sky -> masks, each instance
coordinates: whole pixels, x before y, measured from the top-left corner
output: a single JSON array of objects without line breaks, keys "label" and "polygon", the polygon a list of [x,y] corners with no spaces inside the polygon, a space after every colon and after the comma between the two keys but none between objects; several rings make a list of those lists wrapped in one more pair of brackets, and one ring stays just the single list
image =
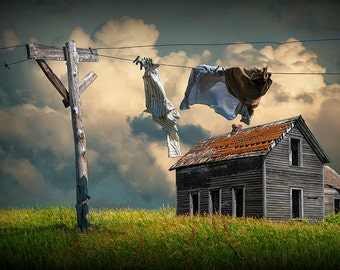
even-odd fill
[{"label": "sky", "polygon": [[[249,127],[301,115],[322,147],[331,159],[329,166],[340,173],[340,75],[306,74],[290,75],[278,73],[321,73],[340,72],[340,40],[328,40],[340,38],[340,1],[275,1],[271,0],[245,1],[200,0],[194,1],[123,1],[118,3],[114,1],[64,0],[14,0],[3,3],[0,10],[0,48],[11,47],[0,51],[0,208],[60,205],[74,205],[76,200],[75,159],[70,109],[63,106],[62,98],[45,76],[35,61],[27,58],[25,44],[33,43],[61,47],[73,39],[79,48],[99,48],[99,63],[79,63],[79,75],[81,79],[92,70],[98,77],[81,95],[83,122],[87,143],[88,158],[90,207],[99,208],[136,208],[155,209],[170,205],[175,206],[176,197],[175,172],[168,170],[179,158],[168,158],[165,137],[160,127],[152,121],[149,114],[143,112],[145,108],[145,97],[142,77],[144,72],[131,61],[138,56],[152,58],[154,63],[161,64],[158,69],[168,98],[182,115],[178,125],[182,156],[201,139],[231,131],[231,124],[240,124],[240,116],[231,121],[217,114],[208,106],[194,105],[188,110],[179,110],[179,105],[183,98],[192,67],[202,64],[218,65],[226,68],[236,66],[261,68],[267,66],[272,75],[273,84],[256,109]],[[46,61],[67,88],[67,69],[64,61]],[[107,48],[137,46],[141,45],[156,45],[142,48],[111,49]],[[5,62],[10,64],[10,70],[3,66]],[[175,46],[158,46],[167,44],[179,44]],[[216,42],[230,44],[216,46]],[[192,43],[205,45],[187,46]]]}]

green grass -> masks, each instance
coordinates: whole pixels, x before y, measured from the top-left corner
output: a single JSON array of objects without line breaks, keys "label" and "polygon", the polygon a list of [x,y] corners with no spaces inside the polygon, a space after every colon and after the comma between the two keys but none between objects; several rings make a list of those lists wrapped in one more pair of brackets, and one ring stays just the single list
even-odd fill
[{"label": "green grass", "polygon": [[216,216],[175,216],[175,208],[165,208],[158,210],[109,209],[90,211],[90,219],[91,225],[87,233],[80,233],[76,227],[76,210],[65,207],[50,207],[46,208],[0,210],[0,269],[340,269],[340,215],[329,216],[325,220],[315,223],[304,221],[292,221],[281,223],[249,218],[240,219]]}]

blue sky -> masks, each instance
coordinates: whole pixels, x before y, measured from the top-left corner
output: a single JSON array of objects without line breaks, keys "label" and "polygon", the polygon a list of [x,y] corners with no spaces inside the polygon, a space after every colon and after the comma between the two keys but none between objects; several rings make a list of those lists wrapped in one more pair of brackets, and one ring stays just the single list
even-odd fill
[{"label": "blue sky", "polygon": [[[340,58],[339,41],[301,42],[297,41],[340,38],[339,2],[335,1],[202,1],[124,1],[118,5],[111,1],[86,1],[40,0],[34,1],[11,1],[2,5],[0,12],[0,37],[1,47],[13,46],[30,43],[58,46],[64,46],[68,40],[74,39],[79,47],[107,48],[120,46],[198,43],[208,45],[202,46],[178,46],[139,48],[120,50],[99,50],[99,54],[130,59],[134,59],[137,55],[153,58],[154,62],[192,67],[199,64],[218,65],[225,67],[236,66],[268,66],[269,72],[340,72]],[[89,189],[92,207],[113,207],[158,208],[164,205],[175,205],[175,174],[167,169],[178,160],[167,157],[167,150],[162,130],[144,113],[145,101],[142,77],[143,72],[131,62],[101,56],[98,63],[83,63],[79,66],[81,78],[91,70],[99,76],[82,95],[83,117],[89,157]],[[32,59],[12,66],[10,70],[0,66],[0,207],[18,207],[40,205],[73,205],[75,201],[75,172],[73,139],[69,108],[65,110],[59,95]],[[252,117],[250,126],[262,124],[301,114],[321,145],[333,161],[330,166],[340,173],[339,119],[340,107],[340,75],[272,75],[273,84]],[[209,136],[229,132],[233,123],[239,123],[239,117],[230,122],[214,113],[212,109],[202,105],[193,105],[189,111],[180,111],[181,118],[178,124],[182,153],[186,152],[200,139]],[[159,71],[169,98],[178,109],[190,75],[190,68],[160,66]],[[0,50],[0,63],[10,63],[27,59],[24,46],[11,50]],[[67,86],[66,64],[62,62],[50,61],[48,64]],[[235,45],[213,46],[208,44],[243,42]],[[284,44],[262,43],[258,41],[293,42]]]}]

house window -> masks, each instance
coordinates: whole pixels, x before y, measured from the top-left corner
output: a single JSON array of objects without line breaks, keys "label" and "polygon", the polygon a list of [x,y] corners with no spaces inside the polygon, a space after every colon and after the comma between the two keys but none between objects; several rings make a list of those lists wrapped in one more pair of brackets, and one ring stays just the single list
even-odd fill
[{"label": "house window", "polygon": [[190,192],[189,195],[190,214],[191,215],[196,215],[200,213],[200,193],[198,192]]},{"label": "house window", "polygon": [[294,138],[290,138],[290,165],[293,166],[300,166],[302,165],[301,158],[302,160],[301,149],[301,140],[299,139]]},{"label": "house window", "polygon": [[335,197],[334,202],[334,210],[335,214],[339,213],[340,211],[339,206],[340,208],[340,199],[336,199]]},{"label": "house window", "polygon": [[213,190],[209,191],[209,214],[221,214],[221,189],[216,189],[218,190]]},{"label": "house window", "polygon": [[303,189],[301,188],[291,188],[290,193],[291,200],[290,198],[291,204],[291,218],[295,218],[300,219],[298,218],[303,218]]},{"label": "house window", "polygon": [[232,188],[232,215],[238,217],[243,217],[245,214],[245,187],[234,187],[236,188]]}]

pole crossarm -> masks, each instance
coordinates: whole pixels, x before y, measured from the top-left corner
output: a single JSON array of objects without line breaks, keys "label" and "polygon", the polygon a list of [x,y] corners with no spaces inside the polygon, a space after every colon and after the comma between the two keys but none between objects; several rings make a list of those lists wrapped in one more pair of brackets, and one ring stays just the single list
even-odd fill
[{"label": "pole crossarm", "polygon": [[[66,50],[65,46],[63,47],[59,47],[49,46],[36,44],[32,43],[34,44],[26,44],[27,54],[28,59],[35,59],[47,60],[66,61]],[[78,62],[98,62],[99,58],[97,49],[87,48],[77,48],[76,50],[78,54],[79,58]]]},{"label": "pole crossarm", "polygon": [[[27,59],[34,59],[52,84],[60,94],[63,98],[62,102],[66,108],[70,106],[69,93],[61,81],[52,70],[48,65],[45,60],[67,61],[67,47],[58,47],[35,44],[26,44],[27,54]],[[76,48],[77,58],[77,62],[98,62],[99,60],[98,53],[97,49],[87,48]],[[85,91],[88,86],[97,78],[97,75],[91,71],[91,72],[87,74],[83,80],[79,82],[79,94]]]}]

